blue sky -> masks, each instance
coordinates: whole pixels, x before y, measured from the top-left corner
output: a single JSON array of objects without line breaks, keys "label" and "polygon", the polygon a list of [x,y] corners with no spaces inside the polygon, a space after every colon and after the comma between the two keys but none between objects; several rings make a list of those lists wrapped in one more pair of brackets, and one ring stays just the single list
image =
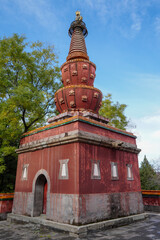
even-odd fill
[{"label": "blue sky", "polygon": [[75,11],[79,9],[88,29],[88,35],[86,39],[86,44],[89,57],[97,66],[95,83],[95,87],[99,88],[104,94],[111,93],[114,101],[127,104],[126,114],[136,128],[134,129],[129,129],[137,135],[137,146],[143,150],[138,157],[141,162],[145,153],[150,161],[154,160],[160,162],[160,0],[57,0],[0,0],[0,34],[1,38],[10,36],[14,33],[25,34],[28,41],[42,41],[55,46],[55,50],[59,58],[60,65],[65,62],[69,50],[70,38],[68,35],[68,29],[71,23],[75,18]]}]

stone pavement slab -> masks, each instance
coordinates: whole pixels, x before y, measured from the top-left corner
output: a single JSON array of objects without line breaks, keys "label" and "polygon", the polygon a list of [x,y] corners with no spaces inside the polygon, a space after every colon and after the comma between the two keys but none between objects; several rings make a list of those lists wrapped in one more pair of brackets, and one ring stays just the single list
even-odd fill
[{"label": "stone pavement slab", "polygon": [[[93,232],[89,232],[87,236],[83,238],[76,238],[83,240],[103,240],[107,239],[114,240],[160,240],[160,214],[149,214],[148,219],[125,226],[120,227],[112,229],[104,230]],[[37,239],[44,240],[71,240],[77,239],[68,235],[70,234],[63,232],[58,232],[51,229],[30,223],[10,223],[6,221],[0,221],[0,240],[39,240]]]},{"label": "stone pavement slab", "polygon": [[145,213],[122,217],[114,219],[106,220],[98,222],[82,225],[80,226],[72,225],[64,223],[60,223],[49,220],[46,219],[46,215],[42,215],[38,217],[30,218],[32,217],[22,215],[14,214],[10,213],[12,214],[8,214],[7,219],[7,221],[12,222],[29,223],[38,224],[45,227],[48,227],[56,231],[63,231],[67,232],[71,235],[69,236],[79,237],[83,238],[81,237],[87,236],[88,232],[95,231],[99,231],[103,229],[105,229],[118,228],[116,227],[127,225],[137,221],[143,220],[149,216]]}]

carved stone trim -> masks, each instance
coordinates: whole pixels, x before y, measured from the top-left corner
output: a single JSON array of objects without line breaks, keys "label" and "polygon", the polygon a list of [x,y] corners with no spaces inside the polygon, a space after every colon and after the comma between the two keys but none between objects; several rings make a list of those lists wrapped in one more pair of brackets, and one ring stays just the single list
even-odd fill
[{"label": "carved stone trim", "polygon": [[[21,153],[31,151],[36,151],[36,150],[54,146],[70,143],[75,142],[84,142],[84,143],[97,145],[105,147],[112,148],[128,152],[130,152],[138,154],[140,151],[135,144],[132,144],[125,142],[120,141],[106,137],[100,135],[87,132],[78,130],[74,130],[76,131],[72,131],[57,135],[52,136],[35,141],[20,145],[19,149],[16,150],[17,153]],[[117,144],[112,144],[115,143]]]},{"label": "carved stone trim", "polygon": [[59,179],[63,180],[68,179],[69,179],[68,168],[68,163],[69,159],[62,159],[64,160],[59,160],[60,164],[59,177]]},{"label": "carved stone trim", "polygon": [[82,68],[85,69],[87,69],[87,65],[85,64],[83,64]]},{"label": "carved stone trim", "polygon": [[66,79],[66,83],[69,84],[70,84],[70,79]]},{"label": "carved stone trim", "polygon": [[72,101],[71,100],[70,105],[72,108],[76,107],[76,106],[74,101]]},{"label": "carved stone trim", "polygon": [[99,105],[100,108],[102,106],[102,102],[100,102]]},{"label": "carved stone trim", "polygon": [[94,98],[98,98],[99,94],[100,93],[94,92]]},{"label": "carved stone trim", "polygon": [[83,95],[85,96],[82,96],[82,100],[83,102],[87,102],[87,96]]},{"label": "carved stone trim", "polygon": [[82,83],[86,83],[87,82],[87,78],[86,77],[82,77],[81,80]]},{"label": "carved stone trim", "polygon": [[77,76],[78,74],[78,72],[77,71],[73,71],[72,74],[72,76]]},{"label": "carved stone trim", "polygon": [[64,72],[68,71],[68,67],[64,67]]},{"label": "carved stone trim", "polygon": [[75,95],[75,91],[74,90],[70,90],[69,92],[69,96],[74,96]]},{"label": "carved stone trim", "polygon": [[100,160],[91,160],[91,179],[101,179],[100,166]]},{"label": "carved stone trim", "polygon": [[62,98],[60,98],[59,101],[61,105],[64,104],[64,99]]},{"label": "carved stone trim", "polygon": [[90,78],[93,79],[94,79],[94,74],[90,74]]}]

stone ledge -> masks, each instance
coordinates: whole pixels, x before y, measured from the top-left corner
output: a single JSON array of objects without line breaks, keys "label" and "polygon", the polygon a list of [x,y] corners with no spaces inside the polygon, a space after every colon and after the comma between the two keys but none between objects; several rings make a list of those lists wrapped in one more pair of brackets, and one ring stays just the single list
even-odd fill
[{"label": "stone ledge", "polygon": [[19,149],[16,150],[17,153],[21,153],[30,151],[34,151],[40,149],[46,148],[69,143],[78,142],[90,143],[96,145],[98,145],[106,147],[118,149],[124,151],[138,153],[140,152],[140,148],[139,150],[136,145],[106,137],[101,135],[95,134],[92,133],[79,130],[75,130],[69,132],[44,138],[24,144],[20,145]]},{"label": "stone ledge", "polygon": [[109,123],[109,119],[99,115],[100,114],[92,113],[94,112],[85,111],[81,112],[77,111],[70,112],[72,111],[67,111],[65,112],[60,114],[49,119],[48,118],[48,123],[58,122],[58,121],[66,119],[70,117],[77,116],[82,116],[87,118],[88,119],[97,120],[95,121],[103,123],[107,124]]},{"label": "stone ledge", "polygon": [[7,215],[7,221],[12,222],[18,222],[29,223],[38,224],[47,227],[55,229],[55,230],[69,232],[70,236],[78,237],[82,237],[87,235],[87,232],[91,231],[95,231],[105,229],[113,228],[121,226],[130,224],[136,221],[145,220],[148,216],[148,214],[146,213],[139,214],[110,220],[103,221],[95,223],[88,224],[80,226],[76,226],[68,224],[60,223],[47,220],[41,217],[31,217],[20,215],[14,214],[12,213]]}]

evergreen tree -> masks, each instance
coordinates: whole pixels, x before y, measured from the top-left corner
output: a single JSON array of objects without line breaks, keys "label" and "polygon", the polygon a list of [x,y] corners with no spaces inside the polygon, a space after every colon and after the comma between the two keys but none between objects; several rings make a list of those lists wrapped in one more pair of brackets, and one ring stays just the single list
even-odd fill
[{"label": "evergreen tree", "polygon": [[160,188],[160,183],[158,184],[157,180],[158,180],[156,172],[153,167],[149,162],[146,157],[147,156],[144,156],[144,160],[141,163],[140,171],[141,187],[144,190],[159,190]]}]

